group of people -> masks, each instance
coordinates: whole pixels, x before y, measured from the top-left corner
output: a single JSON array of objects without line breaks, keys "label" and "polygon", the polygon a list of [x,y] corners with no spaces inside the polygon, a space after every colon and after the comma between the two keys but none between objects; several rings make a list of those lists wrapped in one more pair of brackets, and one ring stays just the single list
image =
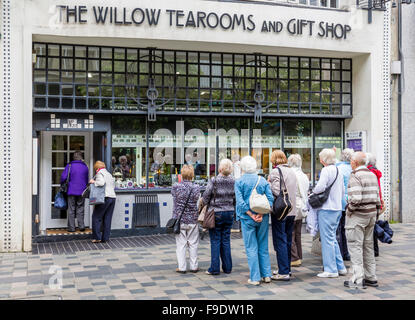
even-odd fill
[{"label": "group of people", "polygon": [[[173,217],[181,221],[180,232],[176,237],[178,267],[175,272],[187,273],[186,252],[189,249],[190,265],[190,272],[199,272],[197,251],[199,242],[198,207],[206,206],[215,213],[215,227],[209,230],[211,249],[211,263],[206,275],[217,275],[222,271],[229,274],[232,270],[230,236],[234,218],[240,222],[250,274],[248,283],[254,285],[275,281],[291,281],[291,268],[302,265],[301,227],[303,219],[312,212],[317,222],[321,241],[323,269],[317,276],[323,278],[332,278],[349,274],[343,261],[351,260],[351,278],[343,283],[346,287],[361,288],[368,286],[378,286],[375,270],[376,266],[374,250],[374,226],[383,204],[380,191],[380,173],[375,167],[376,160],[373,155],[346,149],[342,151],[341,161],[337,162],[335,149],[323,149],[319,154],[320,161],[323,166],[319,180],[311,193],[318,194],[328,191],[328,199],[318,208],[312,208],[309,203],[309,195],[310,181],[301,169],[302,161],[300,154],[291,154],[288,159],[280,149],[272,152],[270,159],[273,168],[267,180],[263,177],[257,174],[257,161],[251,156],[244,156],[240,162],[241,176],[236,180],[232,174],[234,166],[232,161],[228,159],[221,160],[219,166],[219,174],[210,180],[204,193],[200,197],[200,187],[192,182],[195,174],[192,166],[184,165],[181,170],[183,180],[172,187],[173,205]],[[267,214],[254,212],[250,205],[250,198],[254,189],[260,195],[265,195],[271,209],[276,198],[280,196],[281,187],[287,192],[292,207],[287,216],[280,220],[271,210]],[[276,253],[278,268],[272,272],[268,244],[268,236],[270,220],[273,246]]]},{"label": "group of people", "polygon": [[98,187],[104,187],[105,193],[105,203],[94,205],[94,210],[92,216],[92,232],[93,238],[92,242],[105,242],[109,240],[110,234],[112,217],[115,205],[116,198],[115,189],[115,180],[111,173],[107,171],[105,163],[101,161],[96,161],[94,165],[94,178],[89,180],[89,171],[88,167],[83,160],[82,154],[79,150],[74,153],[74,160],[67,164],[61,176],[61,184],[67,182],[68,186],[67,192],[68,212],[68,232],[76,232],[76,226],[75,221],[77,219],[78,227],[81,232],[85,231],[84,211],[85,205],[85,199],[83,195],[84,191],[90,183]]}]

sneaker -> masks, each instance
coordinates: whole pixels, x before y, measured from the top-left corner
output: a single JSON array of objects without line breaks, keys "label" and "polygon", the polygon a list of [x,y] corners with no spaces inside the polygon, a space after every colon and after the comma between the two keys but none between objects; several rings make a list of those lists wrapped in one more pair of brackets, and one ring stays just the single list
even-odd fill
[{"label": "sneaker", "polygon": [[346,268],[342,270],[338,270],[338,274],[341,276],[345,276],[349,273],[348,272]]},{"label": "sneaker", "polygon": [[319,273],[317,276],[321,278],[335,278],[339,276],[339,274],[337,273],[321,272],[323,273]]},{"label": "sneaker", "polygon": [[271,277],[263,277],[261,281],[265,283],[270,283],[271,281]]},{"label": "sneaker", "polygon": [[358,284],[355,283],[350,281],[351,280],[347,280],[345,281],[344,282],[344,286],[348,288],[357,289],[365,289],[367,288],[363,280],[362,283]]},{"label": "sneaker", "polygon": [[274,274],[271,278],[272,280],[279,281],[289,281],[290,279],[290,275],[286,275]]},{"label": "sneaker", "polygon": [[176,268],[175,272],[176,271],[178,273],[185,274],[186,273],[185,269],[184,271],[179,269],[180,268]]},{"label": "sneaker", "polygon": [[363,282],[363,286],[377,287],[379,286],[377,281],[368,280],[364,279]]},{"label": "sneaker", "polygon": [[260,284],[260,282],[258,281],[253,281],[250,279],[248,279],[248,284],[254,285],[255,286],[259,286]]},{"label": "sneaker", "polygon": [[302,263],[301,259],[294,261],[291,262],[291,267],[300,267]]},{"label": "sneaker", "polygon": [[[273,273],[273,275],[278,275],[278,273],[279,275],[278,270],[274,270]],[[290,270],[289,275],[291,278],[292,273]]]},{"label": "sneaker", "polygon": [[207,270],[205,273],[208,275],[219,275],[219,273],[212,273]]}]

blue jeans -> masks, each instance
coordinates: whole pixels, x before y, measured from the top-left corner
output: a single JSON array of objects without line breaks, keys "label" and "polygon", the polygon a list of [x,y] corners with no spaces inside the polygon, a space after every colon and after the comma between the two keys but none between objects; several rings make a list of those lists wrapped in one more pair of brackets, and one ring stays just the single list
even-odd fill
[{"label": "blue jeans", "polygon": [[108,241],[110,236],[112,218],[116,200],[117,199],[113,198],[105,197],[105,203],[103,204],[95,205],[92,217],[92,231],[93,239],[98,240],[104,241]]},{"label": "blue jeans", "polygon": [[288,275],[291,271],[291,257],[292,235],[294,224],[295,216],[291,216],[287,217],[282,221],[277,220],[272,214],[271,221],[272,219],[272,234],[274,249],[276,252],[278,267],[278,274],[283,275]]},{"label": "blue jeans", "polygon": [[247,255],[251,281],[260,281],[262,277],[271,277],[271,267],[268,246],[269,215],[270,214],[263,215],[263,220],[260,224],[251,219],[241,219],[241,226],[245,250]]},{"label": "blue jeans", "polygon": [[342,213],[342,211],[326,210],[318,210],[318,221],[320,233],[324,271],[331,273],[338,273],[339,270],[344,270],[345,268],[342,256],[340,250],[339,245],[336,238],[336,231],[338,227]]},{"label": "blue jeans", "polygon": [[211,265],[207,272],[214,274],[220,274],[220,260],[222,260],[222,269],[224,273],[230,273],[232,269],[231,247],[230,242],[231,228],[233,224],[234,211],[224,211],[222,212],[215,212],[215,228],[209,230],[210,239],[211,245]]}]

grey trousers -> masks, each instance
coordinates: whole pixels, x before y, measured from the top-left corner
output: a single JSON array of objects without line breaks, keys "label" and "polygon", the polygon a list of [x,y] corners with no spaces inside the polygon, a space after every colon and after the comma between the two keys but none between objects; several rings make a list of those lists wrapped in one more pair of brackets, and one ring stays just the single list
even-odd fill
[{"label": "grey trousers", "polygon": [[350,281],[357,284],[361,283],[363,279],[374,281],[377,281],[376,272],[376,263],[374,255],[373,234],[376,218],[377,217],[362,217],[353,215],[351,216],[346,216],[346,221],[345,228],[348,247],[351,259],[352,269],[352,276]]},{"label": "grey trousers", "polygon": [[75,230],[75,218],[77,219],[78,223],[78,227],[81,229],[85,228],[84,219],[84,198],[81,197],[83,196],[68,196],[68,229],[71,230]]},{"label": "grey trousers", "polygon": [[198,270],[198,256],[199,234],[199,229],[198,224],[187,224],[181,223],[180,230],[181,230],[180,234],[175,234],[176,242],[176,252],[178,263],[178,269],[185,272],[187,268],[186,255],[188,249],[189,253],[190,270]]}]

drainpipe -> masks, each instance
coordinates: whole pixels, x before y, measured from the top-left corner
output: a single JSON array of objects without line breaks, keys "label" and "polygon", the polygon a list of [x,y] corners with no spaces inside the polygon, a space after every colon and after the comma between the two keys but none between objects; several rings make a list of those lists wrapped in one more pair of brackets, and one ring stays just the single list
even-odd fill
[{"label": "drainpipe", "polygon": [[398,170],[399,188],[399,221],[402,222],[402,88],[404,77],[404,57],[402,51],[402,0],[398,0],[398,57],[401,62],[401,73],[398,77],[398,138],[398,166],[399,166]]}]

